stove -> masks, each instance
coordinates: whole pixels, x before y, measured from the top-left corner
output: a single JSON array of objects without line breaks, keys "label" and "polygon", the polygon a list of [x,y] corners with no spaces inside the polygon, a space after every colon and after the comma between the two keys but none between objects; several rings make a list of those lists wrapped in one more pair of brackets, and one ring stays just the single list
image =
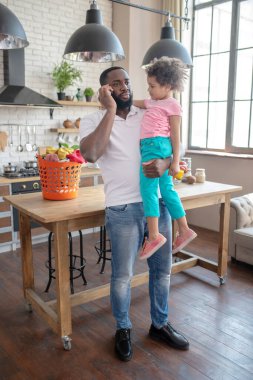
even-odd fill
[{"label": "stove", "polygon": [[[30,180],[28,179],[23,181],[11,183],[11,192],[13,195],[18,194],[24,194],[36,192],[40,192],[41,190],[41,185],[39,180]],[[14,206],[13,209],[13,222],[14,230],[15,232],[19,231],[19,215],[18,211]],[[27,173],[25,173],[29,170],[28,178],[30,176],[31,170],[29,169],[25,169],[25,172],[17,173],[18,175],[19,173],[21,177],[27,177]],[[38,223],[31,221],[31,228],[41,227]],[[34,173],[31,175],[35,175]]]},{"label": "stove", "polygon": [[29,169],[24,168],[20,168],[18,171],[9,173],[3,173],[2,176],[9,178],[19,178],[28,177],[39,176],[39,172],[38,168],[27,168]]}]

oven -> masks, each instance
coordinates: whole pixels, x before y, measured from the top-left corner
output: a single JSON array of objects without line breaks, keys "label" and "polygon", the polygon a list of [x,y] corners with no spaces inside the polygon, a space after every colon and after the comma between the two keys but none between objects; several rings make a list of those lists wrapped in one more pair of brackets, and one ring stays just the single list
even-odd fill
[{"label": "oven", "polygon": [[[41,190],[41,185],[39,180],[34,180],[32,181],[28,181],[12,183],[11,186],[11,192],[13,195],[18,194],[23,194],[36,192],[40,192]],[[15,232],[19,231],[19,214],[17,209],[13,207],[13,224],[14,230]],[[42,226],[35,222],[31,222],[31,228],[35,228],[40,227]]]}]

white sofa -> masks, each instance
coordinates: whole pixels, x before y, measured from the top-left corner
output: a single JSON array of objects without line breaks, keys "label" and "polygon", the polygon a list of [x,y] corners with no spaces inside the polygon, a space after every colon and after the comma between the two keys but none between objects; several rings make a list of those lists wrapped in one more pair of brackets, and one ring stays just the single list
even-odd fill
[{"label": "white sofa", "polygon": [[253,192],[242,196],[231,199],[230,204],[231,208],[230,221],[229,244],[229,252],[228,252],[232,259],[253,265]]}]

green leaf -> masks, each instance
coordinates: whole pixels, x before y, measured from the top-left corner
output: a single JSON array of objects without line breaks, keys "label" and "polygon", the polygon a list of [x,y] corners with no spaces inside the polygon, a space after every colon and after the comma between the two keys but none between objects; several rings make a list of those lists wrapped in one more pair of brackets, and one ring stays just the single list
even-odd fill
[{"label": "green leaf", "polygon": [[59,147],[62,147],[69,148],[69,145],[66,143],[59,143]]},{"label": "green leaf", "polygon": [[78,148],[79,150],[79,145],[74,145],[70,147],[72,148],[71,149],[77,150]]}]

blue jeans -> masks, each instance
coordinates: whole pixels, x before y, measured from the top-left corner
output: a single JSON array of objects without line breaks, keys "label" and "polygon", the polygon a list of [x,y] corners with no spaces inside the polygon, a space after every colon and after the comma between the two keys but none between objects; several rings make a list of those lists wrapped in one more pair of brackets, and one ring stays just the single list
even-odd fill
[{"label": "blue jeans", "polygon": [[[144,236],[147,232],[146,218],[144,216],[143,203],[139,203],[125,204],[106,208],[106,227],[108,235],[111,241],[112,255],[112,259],[111,263],[112,267],[111,286],[110,295],[113,314],[116,320],[116,325],[117,329],[124,328],[131,328],[132,326],[129,316],[129,312],[131,297],[131,289],[130,287],[131,279],[134,273],[134,265],[137,254],[143,242]],[[168,302],[172,256],[171,253],[171,219],[163,200],[160,200],[160,208],[159,229],[163,235],[167,238],[167,243],[148,259],[149,273],[149,282],[150,310],[152,323],[155,327],[160,328],[166,324],[168,320]]]}]

